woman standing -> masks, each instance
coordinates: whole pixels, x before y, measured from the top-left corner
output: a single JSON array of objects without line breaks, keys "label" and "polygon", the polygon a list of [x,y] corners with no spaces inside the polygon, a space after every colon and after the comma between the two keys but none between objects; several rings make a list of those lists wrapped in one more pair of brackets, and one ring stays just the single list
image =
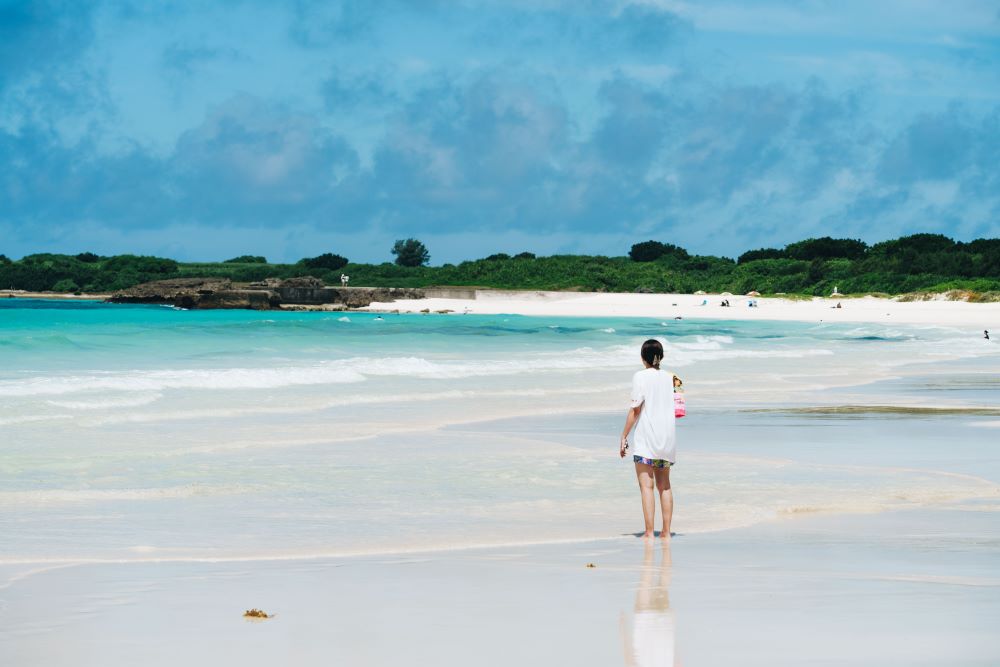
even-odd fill
[{"label": "woman standing", "polygon": [[645,527],[644,537],[654,537],[655,504],[654,487],[660,498],[662,517],[661,538],[669,539],[673,505],[669,473],[675,459],[674,373],[659,369],[664,354],[662,344],[653,338],[644,342],[641,349],[641,358],[645,367],[633,376],[630,407],[620,441],[620,456],[624,458],[629,445],[628,436],[635,428],[633,458],[640,490]]}]

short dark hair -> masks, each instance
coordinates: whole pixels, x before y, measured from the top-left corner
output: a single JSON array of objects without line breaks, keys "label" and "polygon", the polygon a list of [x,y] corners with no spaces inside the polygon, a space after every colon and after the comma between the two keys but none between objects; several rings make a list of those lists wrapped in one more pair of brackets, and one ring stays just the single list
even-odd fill
[{"label": "short dark hair", "polygon": [[647,363],[658,370],[660,369],[660,363],[664,356],[664,352],[662,344],[657,339],[649,339],[644,342],[641,349],[641,358]]}]

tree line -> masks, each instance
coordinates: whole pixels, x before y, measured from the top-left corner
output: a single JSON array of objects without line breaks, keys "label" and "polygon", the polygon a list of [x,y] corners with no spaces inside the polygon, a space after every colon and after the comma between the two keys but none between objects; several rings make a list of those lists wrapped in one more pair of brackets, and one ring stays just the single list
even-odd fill
[{"label": "tree line", "polygon": [[982,293],[1000,292],[1000,239],[979,239],[963,243],[938,234],[917,234],[869,245],[857,239],[811,238],[778,248],[763,248],[747,251],[735,259],[690,253],[677,245],[653,240],[635,243],[626,256],[557,255],[538,257],[529,251],[517,254],[497,253],[480,259],[429,267],[430,252],[418,239],[402,239],[392,246],[393,261],[380,264],[352,263],[342,255],[328,252],[290,264],[268,263],[264,256],[244,255],[220,262],[184,263],[164,258],[129,255],[106,257],[89,252],[72,255],[45,253],[29,255],[14,261],[0,254],[0,288],[65,292],[107,292],[152,280],[183,277],[218,277],[240,282],[311,275],[337,285],[341,271],[351,276],[351,285],[420,287],[442,285],[503,288],[635,292],[748,292],[827,295],[836,287],[843,293],[899,293],[961,289]]}]

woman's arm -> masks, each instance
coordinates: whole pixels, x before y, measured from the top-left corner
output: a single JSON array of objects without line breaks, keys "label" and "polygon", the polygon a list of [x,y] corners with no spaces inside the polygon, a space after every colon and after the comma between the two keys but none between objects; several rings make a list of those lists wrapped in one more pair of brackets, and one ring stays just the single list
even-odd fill
[{"label": "woman's arm", "polygon": [[624,458],[626,454],[627,438],[629,434],[632,430],[642,410],[642,404],[638,405],[638,406],[630,408],[627,414],[624,428],[620,440],[620,457]]}]

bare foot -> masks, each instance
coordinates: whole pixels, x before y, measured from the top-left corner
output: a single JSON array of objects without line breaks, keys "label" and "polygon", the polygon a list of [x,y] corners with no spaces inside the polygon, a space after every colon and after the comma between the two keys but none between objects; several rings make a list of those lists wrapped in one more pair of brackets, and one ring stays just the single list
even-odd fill
[{"label": "bare foot", "polygon": [[672,532],[671,534],[669,530],[665,530],[660,532],[660,538],[664,540],[670,540],[672,536]]},{"label": "bare foot", "polygon": [[648,530],[641,536],[644,538],[653,538],[655,535],[654,531],[650,530]]}]

